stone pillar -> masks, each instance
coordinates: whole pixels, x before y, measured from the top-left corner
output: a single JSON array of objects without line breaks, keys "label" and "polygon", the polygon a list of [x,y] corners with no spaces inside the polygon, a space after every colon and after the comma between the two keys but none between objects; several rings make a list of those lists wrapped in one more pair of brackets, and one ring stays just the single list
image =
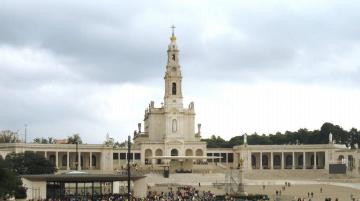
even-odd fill
[{"label": "stone pillar", "polygon": [[89,169],[92,170],[92,152],[90,152],[89,155],[90,166]]},{"label": "stone pillar", "polygon": [[314,152],[314,164],[313,168],[316,169],[317,169],[317,165],[316,164],[317,160],[316,156],[316,152]]},{"label": "stone pillar", "polygon": [[269,168],[274,169],[273,164],[274,164],[273,161],[274,155],[273,157],[273,152],[271,152],[270,157],[270,161],[271,167]]},{"label": "stone pillar", "polygon": [[292,169],[295,169],[295,152],[292,152]]},{"label": "stone pillar", "polygon": [[60,167],[58,165],[58,151],[56,151],[55,154],[55,164],[56,168]]},{"label": "stone pillar", "polygon": [[121,164],[120,163],[120,153],[117,153],[118,157],[118,168],[116,169],[120,169]]},{"label": "stone pillar", "polygon": [[260,152],[260,168],[258,169],[263,169],[262,160],[262,152]]},{"label": "stone pillar", "polygon": [[281,152],[281,169],[285,169],[284,158],[284,152]]},{"label": "stone pillar", "polygon": [[70,154],[71,153],[67,152],[67,170],[70,170],[70,163],[69,165],[70,160],[69,157],[70,159]]},{"label": "stone pillar", "polygon": [[47,151],[44,151],[44,155],[45,159],[49,159],[47,157]]},{"label": "stone pillar", "polygon": [[78,162],[77,166],[77,170],[81,170],[82,169],[81,166],[81,153],[79,150],[78,154],[77,158],[78,156],[78,161],[76,162]]},{"label": "stone pillar", "polygon": [[306,169],[306,152],[303,152],[303,169]]},{"label": "stone pillar", "polygon": [[329,159],[330,161],[329,152],[331,151],[328,150],[324,152],[325,156],[324,161],[324,165],[325,165],[324,169],[328,169],[329,167]]}]

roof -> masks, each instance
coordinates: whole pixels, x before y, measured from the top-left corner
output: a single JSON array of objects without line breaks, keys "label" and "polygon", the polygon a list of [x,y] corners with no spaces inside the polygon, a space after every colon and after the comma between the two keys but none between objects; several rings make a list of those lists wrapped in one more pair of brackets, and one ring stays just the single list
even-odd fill
[{"label": "roof", "polygon": [[147,157],[150,159],[192,159],[196,160],[203,159],[210,159],[223,158],[219,156],[153,156],[151,157]]},{"label": "roof", "polygon": [[[21,177],[31,181],[38,181],[59,182],[103,182],[122,181],[127,181],[128,178],[127,175],[117,174],[98,174],[78,173],[79,174],[74,173],[72,174],[49,174],[27,175],[21,175]],[[146,176],[140,175],[135,175],[130,177],[130,179],[134,181],[145,177]]]}]

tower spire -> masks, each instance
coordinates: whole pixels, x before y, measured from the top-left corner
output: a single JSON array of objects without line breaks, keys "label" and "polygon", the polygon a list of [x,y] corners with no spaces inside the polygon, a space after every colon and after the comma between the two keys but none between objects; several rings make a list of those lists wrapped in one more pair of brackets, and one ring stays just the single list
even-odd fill
[{"label": "tower spire", "polygon": [[168,58],[166,67],[165,78],[164,76],[165,82],[165,94],[164,99],[165,107],[168,108],[172,108],[174,107],[180,109],[183,107],[182,102],[183,104],[182,97],[182,85],[181,81],[182,79],[180,66],[179,61],[179,51],[176,42],[176,37],[174,32],[175,28],[174,24],[170,27],[172,30],[172,34],[170,38],[171,42],[168,46],[167,55],[168,53]]},{"label": "tower spire", "polygon": [[172,35],[170,39],[172,40],[170,41],[175,41],[176,39],[174,32],[176,27],[173,25],[170,27],[172,30]]}]

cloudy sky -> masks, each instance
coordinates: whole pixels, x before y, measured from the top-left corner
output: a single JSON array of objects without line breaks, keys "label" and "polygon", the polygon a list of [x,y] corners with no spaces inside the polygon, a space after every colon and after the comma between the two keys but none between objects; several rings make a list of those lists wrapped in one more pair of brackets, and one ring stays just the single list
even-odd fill
[{"label": "cloudy sky", "polygon": [[137,122],[142,122],[144,110],[152,99],[159,107],[164,95],[163,79],[166,61],[166,50],[171,31],[169,27],[175,23],[180,53],[180,61],[183,73],[183,92],[185,105],[194,100],[197,114],[196,123],[202,123],[203,138],[215,134],[227,138],[244,133],[271,133],[302,128],[317,129],[325,122],[337,123],[346,129],[353,127],[360,128],[360,11],[359,1],[183,1],[65,1],[36,1],[0,0],[0,130],[9,129],[24,134],[24,124],[28,125],[28,141],[36,137],[49,137],[62,138],[78,132],[86,143],[103,143],[107,132],[117,140],[122,141],[137,128]]}]

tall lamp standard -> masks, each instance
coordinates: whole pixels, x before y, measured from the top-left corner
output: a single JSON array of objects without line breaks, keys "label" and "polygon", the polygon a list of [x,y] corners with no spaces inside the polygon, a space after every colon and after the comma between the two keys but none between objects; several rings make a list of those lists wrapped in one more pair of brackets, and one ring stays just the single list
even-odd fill
[{"label": "tall lamp standard", "polygon": [[128,137],[128,146],[127,161],[127,167],[128,179],[127,177],[128,181],[128,199],[129,201],[131,200],[130,187],[130,179],[131,175],[129,174],[131,174],[130,169],[130,161],[131,149],[130,134]]},{"label": "tall lamp standard", "polygon": [[76,169],[79,170],[79,159],[78,148],[78,144],[79,144],[77,140],[76,142]]}]

